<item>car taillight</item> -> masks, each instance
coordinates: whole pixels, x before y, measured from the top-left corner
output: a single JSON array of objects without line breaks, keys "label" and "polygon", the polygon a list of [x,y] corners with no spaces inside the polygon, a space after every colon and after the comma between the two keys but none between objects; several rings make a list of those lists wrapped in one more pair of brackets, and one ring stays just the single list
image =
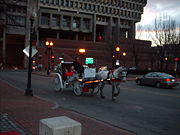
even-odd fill
[{"label": "car taillight", "polygon": [[170,82],[170,79],[165,79],[166,82]]}]

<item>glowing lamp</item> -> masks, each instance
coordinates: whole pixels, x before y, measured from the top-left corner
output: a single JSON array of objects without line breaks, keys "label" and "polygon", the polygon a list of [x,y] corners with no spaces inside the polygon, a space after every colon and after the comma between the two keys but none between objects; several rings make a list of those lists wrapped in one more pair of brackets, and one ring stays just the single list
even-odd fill
[{"label": "glowing lamp", "polygon": [[119,52],[120,51],[120,47],[116,47],[116,51]]},{"label": "glowing lamp", "polygon": [[82,54],[83,54],[87,51],[85,49],[81,48],[80,50],[79,48],[79,53]]},{"label": "glowing lamp", "polygon": [[126,56],[126,52],[123,52],[123,56]]}]

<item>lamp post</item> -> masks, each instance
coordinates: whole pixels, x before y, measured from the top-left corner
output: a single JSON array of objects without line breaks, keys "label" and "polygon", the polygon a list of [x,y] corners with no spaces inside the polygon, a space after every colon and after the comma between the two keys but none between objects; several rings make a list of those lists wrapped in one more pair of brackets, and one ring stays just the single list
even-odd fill
[{"label": "lamp post", "polygon": [[34,30],[33,26],[36,15],[36,12],[35,11],[31,11],[30,20],[30,40],[29,51],[28,66],[28,74],[27,87],[25,91],[25,94],[23,95],[28,96],[33,96],[33,91],[31,87],[31,79],[32,65],[32,40],[33,42],[32,37],[35,35],[33,35],[35,31]]},{"label": "lamp post", "polygon": [[169,70],[168,69],[168,58],[166,57],[164,58],[165,62],[165,71]]},{"label": "lamp post", "polygon": [[116,60],[116,64],[114,65],[119,66],[120,62],[119,64],[119,57],[120,47],[118,45],[115,49],[117,57]]},{"label": "lamp post", "polygon": [[123,57],[124,65],[125,67],[125,58],[127,54],[125,53],[127,52],[123,52]]},{"label": "lamp post", "polygon": [[50,61],[52,54],[52,48],[54,45],[55,44],[51,41],[46,41],[45,44],[47,48],[48,62],[47,75],[49,75],[51,71]]},{"label": "lamp post", "polygon": [[84,63],[82,62],[83,60],[83,55],[85,54],[86,50],[84,48],[80,48],[79,51],[80,56],[81,54],[81,65]]}]

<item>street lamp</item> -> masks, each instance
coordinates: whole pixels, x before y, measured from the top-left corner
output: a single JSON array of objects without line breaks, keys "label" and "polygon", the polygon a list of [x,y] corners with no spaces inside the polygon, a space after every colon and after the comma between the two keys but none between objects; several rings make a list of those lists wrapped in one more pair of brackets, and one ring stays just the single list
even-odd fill
[{"label": "street lamp", "polygon": [[119,57],[120,47],[118,45],[115,49],[116,53],[117,57],[116,55],[117,59],[116,57],[116,61],[115,65],[118,66],[120,65],[119,61]]},{"label": "street lamp", "polygon": [[84,48],[80,48],[79,51],[80,56],[81,54],[81,66],[82,64],[82,58],[86,51]]},{"label": "street lamp", "polygon": [[125,57],[126,56],[126,52],[123,52],[123,56]]},{"label": "street lamp", "polygon": [[115,52],[119,52],[120,51],[120,47],[117,46],[115,50],[117,51]]},{"label": "street lamp", "polygon": [[50,61],[52,54],[52,48],[54,45],[55,44],[51,41],[46,41],[45,44],[47,48],[48,62],[47,75],[51,74],[50,73],[51,68],[50,65]]},{"label": "street lamp", "polygon": [[35,35],[34,34],[35,31],[33,27],[34,21],[36,17],[36,13],[33,9],[30,13],[30,39],[29,52],[28,67],[28,74],[27,87],[25,91],[25,94],[23,95],[28,96],[33,96],[33,91],[31,87],[31,79],[32,65],[32,43],[33,39],[31,38]]},{"label": "street lamp", "polygon": [[123,55],[124,59],[123,57],[124,63],[124,67],[125,65],[125,58],[127,54],[125,53],[127,52],[123,52]]},{"label": "street lamp", "polygon": [[167,70],[168,66],[168,58],[166,57],[164,58],[165,62],[165,69],[167,72],[168,68]]}]

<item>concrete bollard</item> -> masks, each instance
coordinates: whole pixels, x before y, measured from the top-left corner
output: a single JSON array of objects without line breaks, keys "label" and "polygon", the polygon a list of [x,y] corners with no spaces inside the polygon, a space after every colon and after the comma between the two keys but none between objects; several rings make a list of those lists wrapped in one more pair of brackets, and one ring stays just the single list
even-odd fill
[{"label": "concrete bollard", "polygon": [[40,120],[39,127],[39,135],[81,135],[81,123],[80,123],[65,116],[60,116],[62,117],[56,117],[44,119]]}]

